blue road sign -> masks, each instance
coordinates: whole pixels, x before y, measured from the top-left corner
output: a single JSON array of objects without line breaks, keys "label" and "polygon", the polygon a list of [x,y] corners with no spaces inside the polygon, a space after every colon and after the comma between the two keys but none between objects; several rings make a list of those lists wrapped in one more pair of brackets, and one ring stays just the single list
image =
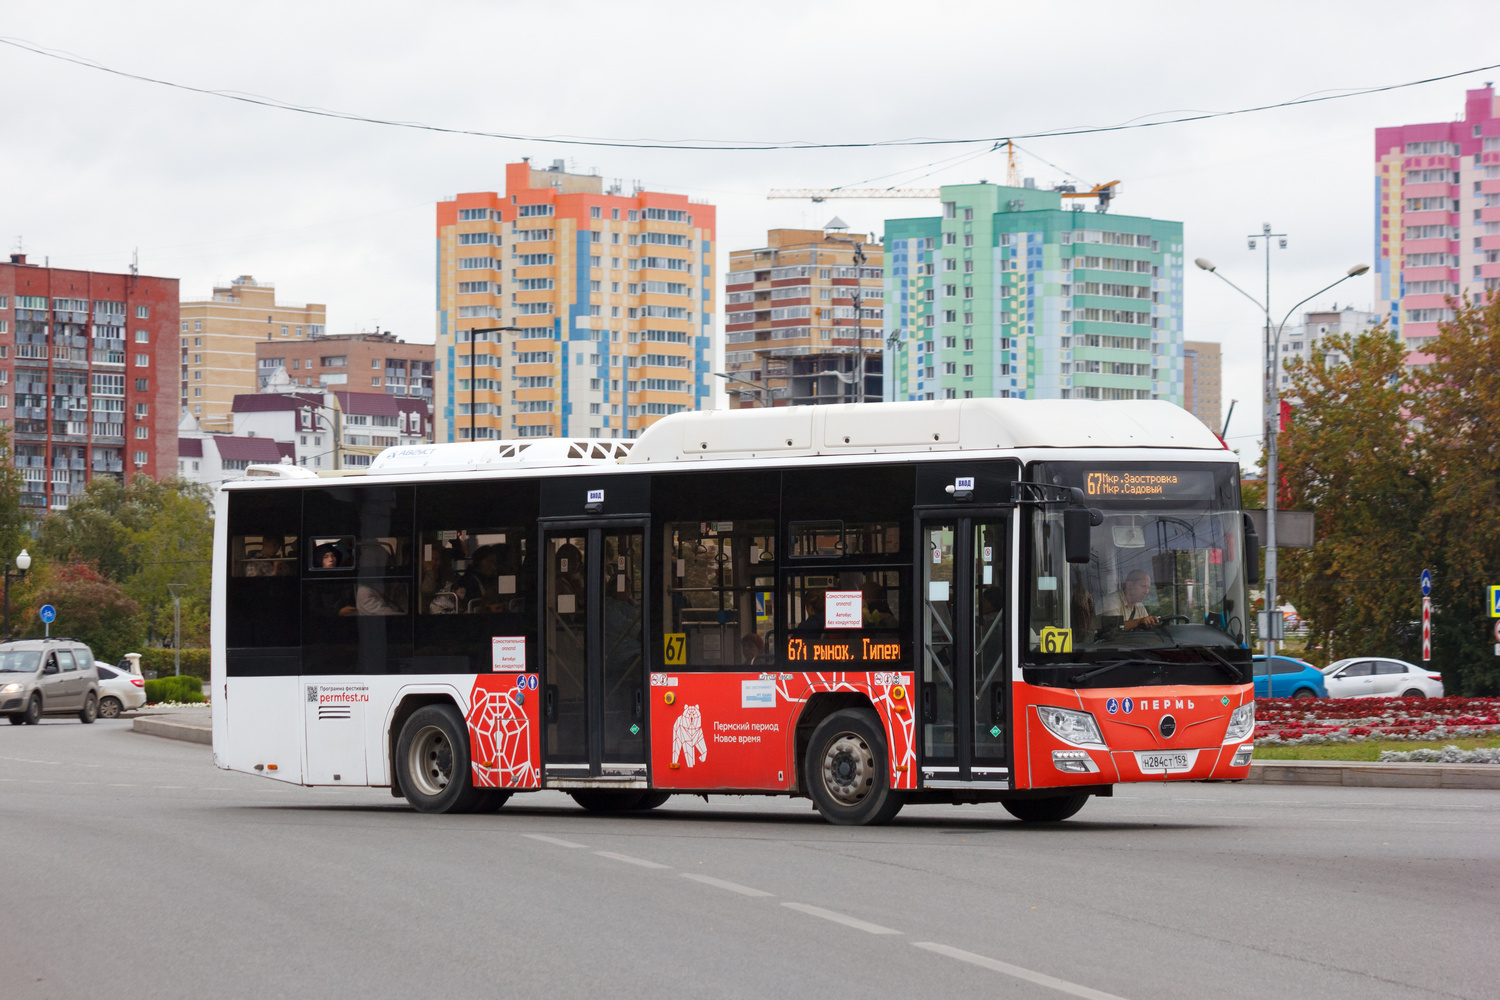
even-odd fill
[{"label": "blue road sign", "polygon": [[43,622],[49,624],[55,620],[56,616],[56,610],[51,604],[43,606],[40,610],[40,617]]},{"label": "blue road sign", "polygon": [[1420,584],[1423,597],[1430,596],[1432,587],[1432,575],[1430,569],[1423,569],[1421,576],[1421,582]]}]

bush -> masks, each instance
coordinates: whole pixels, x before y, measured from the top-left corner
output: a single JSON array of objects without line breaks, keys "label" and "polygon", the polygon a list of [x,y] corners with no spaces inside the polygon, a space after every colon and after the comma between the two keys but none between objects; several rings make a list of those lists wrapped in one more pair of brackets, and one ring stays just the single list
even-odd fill
[{"label": "bush", "polygon": [[[181,663],[182,677],[192,676],[206,681],[210,679],[210,650],[199,648],[183,648],[181,652]],[[159,677],[174,676],[174,651],[169,648],[147,648],[140,650],[142,671],[155,670]]]},{"label": "bush", "polygon": [[145,681],[145,687],[148,703],[159,703],[165,701],[199,703],[207,701],[202,692],[202,683],[198,678],[185,675],[168,677]]}]

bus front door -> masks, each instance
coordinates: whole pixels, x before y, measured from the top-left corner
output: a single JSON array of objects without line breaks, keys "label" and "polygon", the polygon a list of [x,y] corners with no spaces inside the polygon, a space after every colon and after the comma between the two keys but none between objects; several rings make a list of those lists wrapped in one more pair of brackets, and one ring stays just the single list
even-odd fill
[{"label": "bus front door", "polygon": [[922,520],[921,666],[922,776],[925,787],[990,786],[1010,787],[1007,760],[1009,697],[1005,623],[1009,591],[1006,554],[1008,514],[1000,513],[990,516],[936,517]]},{"label": "bus front door", "polygon": [[647,776],[644,651],[644,535],[641,526],[577,524],[549,530],[545,533],[544,717],[544,776],[551,787],[567,787],[575,782],[644,785]]}]

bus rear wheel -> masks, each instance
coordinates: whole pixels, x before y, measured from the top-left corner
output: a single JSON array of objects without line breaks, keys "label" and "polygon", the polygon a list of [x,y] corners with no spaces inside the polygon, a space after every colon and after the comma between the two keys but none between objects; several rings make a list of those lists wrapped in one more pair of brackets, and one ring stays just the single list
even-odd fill
[{"label": "bus rear wheel", "polygon": [[813,804],[824,819],[837,825],[878,825],[890,822],[904,805],[901,795],[891,788],[887,747],[883,728],[874,713],[866,709],[844,709],[829,715],[814,729],[804,760],[804,775]]},{"label": "bus rear wheel", "polygon": [[448,705],[427,705],[415,711],[403,726],[397,742],[396,766],[401,787],[409,803],[418,811],[432,813],[457,813],[470,811],[479,803],[480,795],[471,782],[471,765],[466,726],[455,708]]},{"label": "bus rear wheel", "polygon": [[1088,800],[1087,793],[1041,798],[1017,799],[1007,799],[1002,801],[1003,806],[1012,816],[1025,823],[1046,823],[1063,821],[1075,815]]}]

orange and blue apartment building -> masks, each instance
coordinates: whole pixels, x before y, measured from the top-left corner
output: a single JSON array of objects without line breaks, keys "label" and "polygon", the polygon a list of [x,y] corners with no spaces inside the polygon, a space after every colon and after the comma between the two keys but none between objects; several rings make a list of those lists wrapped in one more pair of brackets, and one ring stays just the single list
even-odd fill
[{"label": "orange and blue apartment building", "polygon": [[506,165],[506,192],[470,192],[436,203],[437,280],[434,422],[438,442],[544,437],[631,438],[664,415],[705,406],[712,353],[715,208],[679,195],[605,185],[600,175],[570,173],[560,160],[540,170],[527,161]]}]

